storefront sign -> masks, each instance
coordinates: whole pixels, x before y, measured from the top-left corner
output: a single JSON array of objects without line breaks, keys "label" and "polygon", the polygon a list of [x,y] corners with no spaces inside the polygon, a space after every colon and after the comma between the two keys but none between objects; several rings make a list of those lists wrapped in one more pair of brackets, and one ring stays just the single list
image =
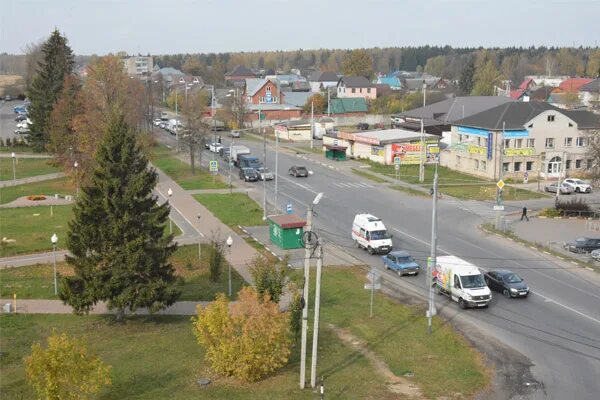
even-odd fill
[{"label": "storefront sign", "polygon": [[472,145],[468,145],[467,151],[471,154],[478,154],[485,155],[487,152],[487,148],[486,148],[482,146]]},{"label": "storefront sign", "polygon": [[505,155],[508,156],[530,156],[534,155],[536,149],[532,148],[506,148],[505,151]]},{"label": "storefront sign", "polygon": [[511,131],[504,131],[503,134],[504,138],[519,138],[528,137],[528,131],[526,130],[515,130]]},{"label": "storefront sign", "polygon": [[[402,165],[420,164],[421,160],[421,141],[418,140],[405,143],[391,144],[392,156],[391,162],[395,157],[399,157]],[[438,159],[439,149],[439,145],[437,140],[430,140],[425,141],[425,162],[433,162]]]},{"label": "storefront sign", "polygon": [[380,156],[380,157],[384,157],[384,152],[385,154],[384,147],[382,146],[371,146],[371,155]]}]

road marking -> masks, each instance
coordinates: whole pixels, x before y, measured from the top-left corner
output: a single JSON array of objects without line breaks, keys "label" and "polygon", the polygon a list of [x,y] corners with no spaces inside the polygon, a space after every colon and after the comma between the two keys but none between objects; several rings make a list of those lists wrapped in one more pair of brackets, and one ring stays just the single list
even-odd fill
[{"label": "road marking", "polygon": [[578,262],[570,261],[571,264],[579,266],[578,265],[580,264],[576,263]]},{"label": "road marking", "polygon": [[[183,219],[185,219],[188,223],[193,228],[199,233],[201,237],[205,237],[205,235],[197,228],[191,222],[176,206],[169,202],[169,205],[175,209]],[[163,194],[160,190],[161,189],[156,188],[156,191],[166,200],[168,200],[168,197]],[[184,230],[179,227],[181,231],[185,234]]]},{"label": "road marking", "polygon": [[564,308],[568,310],[586,318],[598,324],[600,324],[600,320],[597,319],[581,312],[573,308],[558,302],[544,295],[543,295],[536,290],[536,291],[532,293],[540,296],[546,300],[546,301],[551,302]]},{"label": "road marking", "polygon": [[313,190],[309,187],[305,185],[299,183],[291,179],[281,175],[279,175],[280,178],[285,180],[308,191],[316,195],[319,193]]},{"label": "road marking", "polygon": [[[427,246],[430,246],[430,243],[424,240],[418,238],[396,228],[391,228],[395,231],[414,240]],[[451,255],[452,254],[443,249],[439,246],[436,248],[447,255]]]}]

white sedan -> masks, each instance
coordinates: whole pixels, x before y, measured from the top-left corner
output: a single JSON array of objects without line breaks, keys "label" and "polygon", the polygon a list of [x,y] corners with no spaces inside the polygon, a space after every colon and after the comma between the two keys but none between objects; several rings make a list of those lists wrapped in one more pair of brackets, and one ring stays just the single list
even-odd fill
[{"label": "white sedan", "polygon": [[576,193],[591,193],[592,190],[591,185],[585,182],[580,179],[572,178],[568,178],[563,181],[564,183],[569,185],[573,188]]},{"label": "white sedan", "polygon": [[220,153],[219,152],[223,147],[221,143],[218,143],[214,142],[216,143],[211,143],[209,146],[209,151],[216,153]]}]

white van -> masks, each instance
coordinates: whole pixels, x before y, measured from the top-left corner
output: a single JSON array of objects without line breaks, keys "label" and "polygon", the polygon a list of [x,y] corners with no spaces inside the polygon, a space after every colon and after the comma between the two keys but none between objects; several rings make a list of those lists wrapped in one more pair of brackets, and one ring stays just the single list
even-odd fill
[{"label": "white van", "polygon": [[392,249],[392,235],[388,234],[386,228],[381,219],[369,214],[357,214],[354,219],[352,229],[352,239],[357,247],[366,249],[370,254],[379,253],[389,253]]},{"label": "white van", "polygon": [[461,308],[474,307],[487,307],[492,298],[492,294],[485,282],[483,275],[479,269],[475,266],[466,261],[455,256],[441,256],[436,258],[437,264],[432,272],[437,293],[447,295],[454,301],[458,302]]}]

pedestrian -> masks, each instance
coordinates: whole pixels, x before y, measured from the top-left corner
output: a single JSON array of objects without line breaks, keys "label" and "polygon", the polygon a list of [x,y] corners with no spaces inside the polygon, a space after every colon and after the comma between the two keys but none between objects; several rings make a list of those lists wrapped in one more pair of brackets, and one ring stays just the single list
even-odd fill
[{"label": "pedestrian", "polygon": [[528,222],[529,220],[529,219],[527,215],[527,207],[525,206],[523,206],[522,211],[521,221],[523,221],[524,217]]}]

